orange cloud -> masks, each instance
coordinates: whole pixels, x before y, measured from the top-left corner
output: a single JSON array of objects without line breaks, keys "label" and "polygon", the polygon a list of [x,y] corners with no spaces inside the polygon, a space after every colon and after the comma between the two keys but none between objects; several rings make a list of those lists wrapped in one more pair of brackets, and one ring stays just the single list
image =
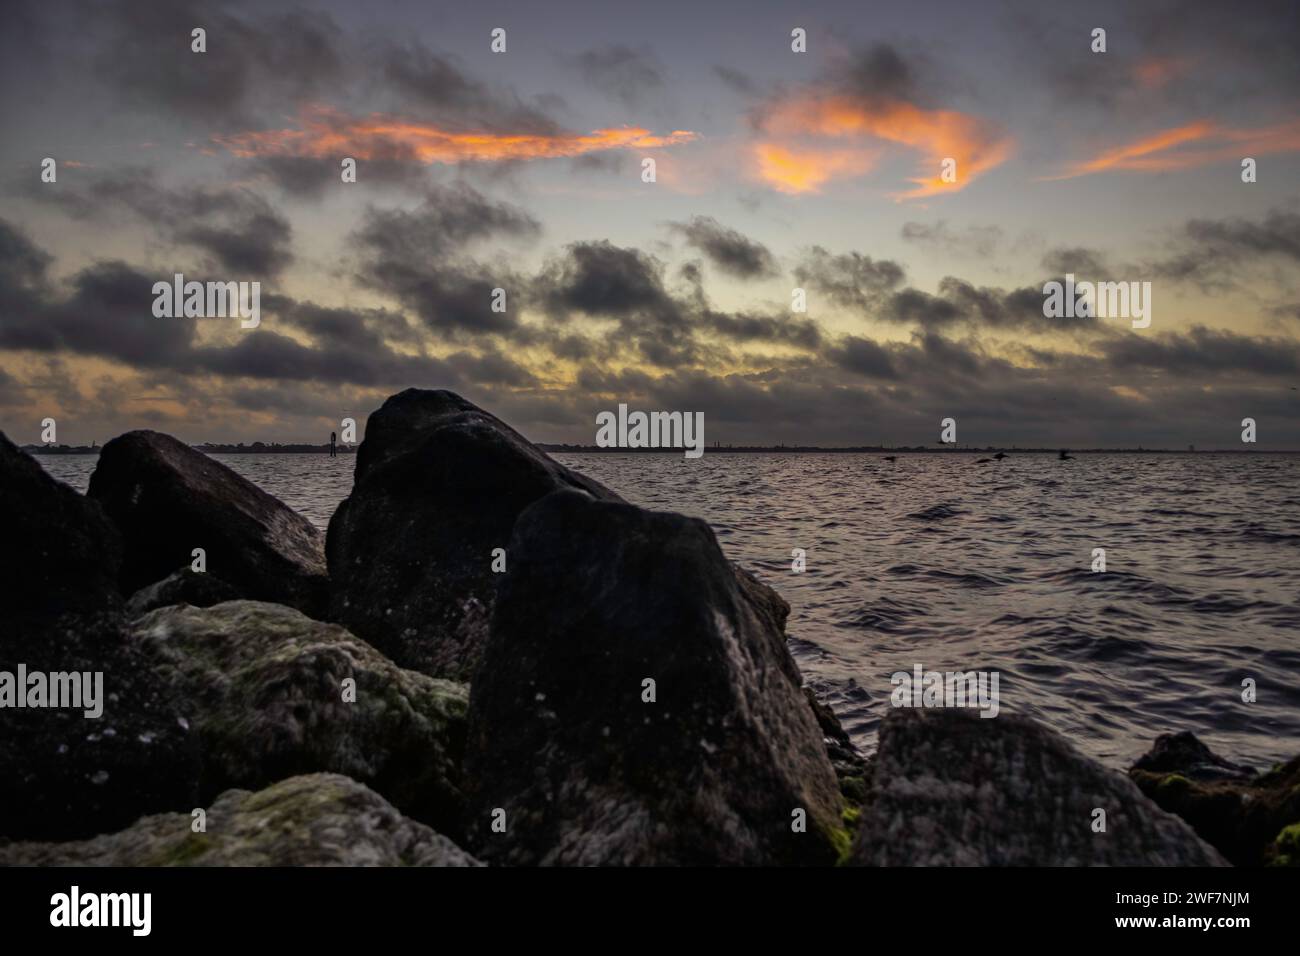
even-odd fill
[{"label": "orange cloud", "polygon": [[815,192],[832,177],[859,175],[870,170],[876,159],[876,154],[864,151],[815,149],[802,150],[770,142],[762,142],[753,147],[758,175],[778,190],[789,193]]},{"label": "orange cloud", "polygon": [[[928,110],[900,100],[870,102],[843,96],[795,98],[784,103],[766,117],[763,128],[770,138],[754,146],[760,176],[776,188],[789,192],[815,191],[830,178],[858,174],[872,167],[878,151],[865,150],[866,160],[852,161],[852,153],[841,146],[827,146],[815,140],[874,139],[900,144],[922,152],[924,168],[932,169],[934,174],[911,178],[916,188],[894,195],[899,200],[957,191],[1010,156],[1014,142],[986,120],[951,110]],[[956,181],[951,183],[940,180],[940,165],[947,157],[956,160]]]},{"label": "orange cloud", "polygon": [[352,117],[325,107],[312,107],[300,116],[297,128],[256,131],[213,137],[214,141],[239,157],[282,156],[334,158],[342,155],[364,160],[400,160],[431,164],[452,164],[469,161],[526,160],[573,156],[610,149],[656,149],[688,142],[697,137],[692,131],[675,131],[664,137],[637,126],[601,129],[585,134],[567,132],[543,133],[453,129],[390,115],[374,113],[364,117]]},{"label": "orange cloud", "polygon": [[1143,137],[1133,142],[1108,149],[1089,159],[1073,164],[1060,174],[1042,178],[1046,180],[1061,180],[1113,170],[1156,172],[1184,169],[1248,156],[1300,150],[1300,119],[1268,127],[1253,129],[1231,129],[1207,120],[1199,120]]}]

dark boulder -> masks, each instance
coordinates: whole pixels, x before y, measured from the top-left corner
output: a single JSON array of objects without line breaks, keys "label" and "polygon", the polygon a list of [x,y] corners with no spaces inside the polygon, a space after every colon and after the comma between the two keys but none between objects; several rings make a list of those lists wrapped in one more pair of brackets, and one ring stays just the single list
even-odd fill
[{"label": "dark boulder", "polygon": [[244,597],[238,590],[214,574],[206,572],[197,572],[186,566],[160,581],[140,589],[131,596],[126,605],[127,617],[138,618],[158,608],[179,605],[188,605],[198,608],[204,608],[228,601],[238,600]]},{"label": "dark boulder", "polygon": [[[842,802],[813,711],[803,695],[799,670],[788,653],[776,608],[726,561],[707,523],[563,490],[537,501],[520,516],[511,539],[509,572],[504,575],[481,668],[471,688],[466,776],[477,790],[471,795],[471,838],[483,857],[498,863],[682,865],[831,864],[849,847]],[[504,810],[505,833],[492,827]]]},{"label": "dark boulder", "polygon": [[[966,709],[893,709],[882,722],[870,803],[863,810],[851,862],[861,865],[902,866],[1209,866],[1226,864],[1217,851],[1201,840],[1185,822],[1153,805],[1128,779],[1079,753],[1059,734],[1027,718],[1005,714],[987,720]],[[1098,809],[1105,811],[1105,832],[1095,830]]]},{"label": "dark boulder", "polygon": [[195,547],[206,551],[206,568],[250,598],[286,604],[314,616],[322,616],[329,593],[321,535],[308,520],[221,463],[170,436],[152,431],[131,431],[105,444],[88,488],[88,496],[100,503],[122,534],[126,550],[119,584],[126,595],[168,576],[179,567],[190,565]]},{"label": "dark boulder", "polygon": [[[198,772],[196,747],[170,687],[156,676],[150,654],[129,641],[116,584],[122,547],[117,533],[99,506],[46,474],[39,464],[0,434],[0,525],[5,531],[0,570],[7,589],[0,612],[0,680],[26,700],[27,687],[15,686],[21,669],[33,686],[57,683],[70,690],[72,682],[52,675],[87,675],[86,689],[98,698],[93,707],[15,707],[7,700],[0,732],[0,835],[18,839],[68,839],[121,827],[145,813],[193,806]],[[101,707],[98,718],[84,715]]]},{"label": "dark boulder", "polygon": [[0,511],[5,536],[0,551],[0,574],[6,590],[0,613],[16,627],[19,620],[44,621],[52,616],[80,612],[98,613],[121,608],[116,578],[122,561],[122,543],[116,530],[99,506],[47,474],[37,461],[0,434]]},{"label": "dark boulder", "polygon": [[1230,779],[1247,780],[1256,775],[1250,768],[1232,763],[1215,754],[1191,732],[1181,732],[1176,734],[1164,734],[1159,736],[1148,753],[1144,755],[1134,764],[1134,768],[1154,773],[1177,773],[1194,780],[1205,781]]},{"label": "dark boulder", "polygon": [[331,617],[402,665],[434,676],[470,679],[486,636],[498,575],[492,571],[493,549],[506,547],[517,515],[535,500],[560,488],[580,488],[599,498],[617,500],[615,493],[555,462],[503,422],[452,392],[410,389],[391,397],[370,418],[357,456],[353,491],[331,518],[326,549],[332,582]]},{"label": "dark boulder", "polygon": [[1151,751],[1138,760],[1128,774],[1141,791],[1162,808],[1183,818],[1205,839],[1237,866],[1283,865],[1300,867],[1300,756],[1259,776],[1215,754],[1190,732],[1159,736]]}]

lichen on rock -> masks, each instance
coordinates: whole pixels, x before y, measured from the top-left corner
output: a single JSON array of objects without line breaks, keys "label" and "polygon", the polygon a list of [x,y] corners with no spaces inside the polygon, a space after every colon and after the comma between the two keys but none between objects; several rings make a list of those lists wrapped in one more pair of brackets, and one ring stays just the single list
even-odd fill
[{"label": "lichen on rock", "polygon": [[291,777],[255,793],[236,789],[223,792],[207,810],[203,832],[195,832],[192,813],[168,813],[144,817],[124,830],[73,843],[0,843],[0,865],[141,867],[146,866],[476,866],[481,864],[442,834],[408,818],[368,787],[339,774],[314,774]]},{"label": "lichen on rock", "polygon": [[[185,606],[161,608],[134,622],[134,637],[156,654],[169,682],[180,692],[201,745],[205,796],[230,787],[259,788],[287,776],[318,771],[346,774],[375,788],[405,813],[455,835],[459,831],[462,802],[460,766],[463,753],[468,692],[465,686],[400,668],[340,626],[316,621],[289,607],[253,601],[232,601],[204,609]],[[355,680],[355,701],[344,700],[344,680]]]}]

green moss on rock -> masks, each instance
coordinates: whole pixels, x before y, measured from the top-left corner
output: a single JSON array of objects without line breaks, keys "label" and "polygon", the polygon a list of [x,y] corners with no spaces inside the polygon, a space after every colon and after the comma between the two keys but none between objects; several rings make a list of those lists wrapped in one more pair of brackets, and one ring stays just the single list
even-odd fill
[{"label": "green moss on rock", "polygon": [[1274,840],[1268,858],[1268,864],[1273,866],[1292,867],[1300,866],[1300,822],[1284,827]]},{"label": "green moss on rock", "polygon": [[[260,789],[277,780],[302,773],[327,772],[343,774],[372,786],[407,814],[455,836],[460,833],[463,805],[461,774],[468,695],[467,686],[400,668],[340,626],[316,621],[286,606],[250,601],[232,601],[204,609],[178,605],[157,610],[136,621],[133,637],[157,652],[165,677],[187,703],[189,721],[199,738],[203,757],[202,800],[229,788]],[[343,681],[355,680],[355,701],[344,700]]]},{"label": "green moss on rock", "polygon": [[1161,791],[1166,793],[1185,792],[1191,789],[1192,785],[1191,781],[1179,774],[1171,773],[1166,775],[1158,782],[1157,786]]},{"label": "green moss on rock", "polygon": [[222,794],[206,812],[206,832],[193,833],[190,813],[161,814],[142,818],[125,830],[83,841],[64,843],[12,843],[0,846],[0,865],[169,866],[470,866],[480,865],[448,838],[408,818],[368,787],[340,775],[315,774],[292,777],[256,793],[233,789]]},{"label": "green moss on rock", "polygon": [[[1179,763],[1165,762],[1158,772],[1143,767],[1152,762],[1145,756],[1128,774],[1140,789],[1163,809],[1179,816],[1191,825],[1202,838],[1217,848],[1234,864],[1240,866],[1275,865],[1282,858],[1297,861],[1296,851],[1278,847],[1277,839],[1293,825],[1300,823],[1300,757],[1279,765],[1257,776],[1195,778],[1195,768]],[[1226,765],[1226,761],[1211,754],[1197,741],[1196,748],[1216,765]]]}]

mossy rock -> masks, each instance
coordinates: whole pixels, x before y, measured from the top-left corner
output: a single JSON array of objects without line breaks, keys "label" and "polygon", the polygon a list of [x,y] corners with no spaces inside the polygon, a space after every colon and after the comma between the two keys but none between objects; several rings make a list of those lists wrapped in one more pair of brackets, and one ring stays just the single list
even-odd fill
[{"label": "mossy rock", "polygon": [[[1140,789],[1163,809],[1177,815],[1189,823],[1201,837],[1218,849],[1237,866],[1296,865],[1297,851],[1288,844],[1279,845],[1278,841],[1296,824],[1300,824],[1300,757],[1253,778],[1192,779],[1187,774],[1192,770],[1165,759],[1159,772],[1147,769],[1154,764],[1149,755],[1138,762],[1128,775]],[[1207,757],[1219,766],[1233,766],[1212,754],[1187,733],[1204,765]]]},{"label": "mossy rock", "polygon": [[[464,748],[467,687],[400,668],[340,626],[318,622],[291,608],[262,602],[234,601],[203,609],[180,605],[156,610],[134,623],[134,638],[154,650],[168,681],[186,702],[189,720],[199,738],[203,761],[202,800],[229,788],[258,789],[285,777],[314,772],[342,773],[375,788],[404,813],[457,837],[460,832],[463,803],[460,768]],[[355,701],[344,700],[344,680],[355,680]]]},{"label": "mossy rock", "polygon": [[1270,866],[1295,867],[1300,867],[1300,822],[1285,827],[1278,835],[1269,849],[1266,860]]},{"label": "mossy rock", "polygon": [[171,813],[144,817],[125,830],[83,841],[63,843],[13,843],[0,846],[0,865],[153,867],[158,866],[474,866],[481,865],[448,838],[408,818],[368,787],[341,775],[315,774],[292,777],[256,793],[240,790],[227,790],[207,809],[204,832],[193,831],[194,817],[189,813]]}]

